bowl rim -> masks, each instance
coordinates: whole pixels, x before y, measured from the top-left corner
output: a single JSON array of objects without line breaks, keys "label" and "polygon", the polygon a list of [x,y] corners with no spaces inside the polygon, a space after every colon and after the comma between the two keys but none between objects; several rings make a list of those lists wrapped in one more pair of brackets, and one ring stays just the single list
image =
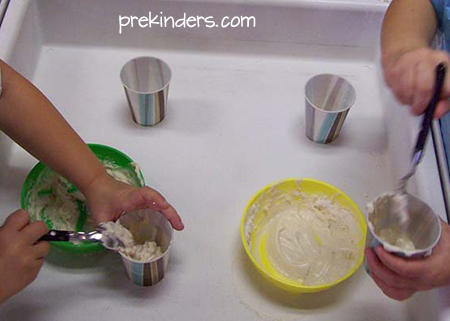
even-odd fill
[{"label": "bowl rim", "polygon": [[[348,195],[336,187],[326,182],[310,178],[289,178],[278,180],[267,185],[254,194],[245,207],[241,220],[240,227],[241,240],[247,254],[251,261],[259,271],[261,273],[276,285],[285,289],[294,290],[292,291],[316,292],[328,289],[342,282],[350,277],[359,269],[363,262],[364,258],[364,251],[367,235],[367,229],[366,218],[357,205]],[[255,259],[247,243],[245,235],[245,224],[247,215],[250,208],[258,197],[267,190],[277,185],[284,183],[292,182],[294,181],[305,181],[324,186],[330,188],[346,199],[347,202],[353,206],[358,218],[359,225],[363,227],[363,237],[360,243],[364,244],[360,258],[353,268],[345,275],[339,279],[330,283],[319,285],[301,285],[295,281],[289,282],[270,273]]]},{"label": "bowl rim", "polygon": [[[66,252],[77,253],[81,254],[84,253],[91,253],[100,251],[105,248],[99,243],[81,243],[80,245],[76,245],[70,242],[49,242],[53,247],[57,248]],[[26,207],[25,201],[27,193],[27,188],[31,176],[36,175],[47,167],[44,163],[39,161],[31,170],[26,177],[22,185],[20,197],[20,203],[21,209],[27,210],[27,205]],[[88,147],[92,150],[92,148],[102,148],[113,152],[121,156],[126,159],[131,163],[135,161],[129,157],[129,156],[113,147],[101,144],[93,143],[87,143]],[[139,169],[140,177],[145,187],[145,180],[141,169]],[[141,183],[139,177],[138,178],[139,185]]]}]

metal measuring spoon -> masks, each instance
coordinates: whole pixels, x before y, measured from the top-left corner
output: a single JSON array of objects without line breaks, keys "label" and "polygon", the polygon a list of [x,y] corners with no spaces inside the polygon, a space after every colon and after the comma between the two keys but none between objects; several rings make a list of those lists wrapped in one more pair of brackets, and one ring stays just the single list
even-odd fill
[{"label": "metal measuring spoon", "polygon": [[111,250],[117,250],[121,247],[124,247],[124,243],[118,238],[112,235],[108,235],[104,234],[105,228],[99,226],[96,230],[89,232],[80,232],[57,230],[51,230],[46,234],[39,239],[39,241],[64,242],[71,242],[76,244],[82,241],[96,242],[100,242],[105,247]]},{"label": "metal measuring spoon", "polygon": [[411,168],[407,174],[401,178],[394,194],[392,194],[393,201],[392,202],[392,214],[399,216],[400,225],[406,227],[409,219],[407,208],[408,208],[407,200],[408,202],[407,191],[407,182],[415,173],[417,166],[420,162],[423,156],[425,145],[429,132],[437,104],[440,98],[441,92],[445,78],[446,70],[445,64],[441,63],[436,67],[435,89],[431,100],[425,112],[422,122],[421,129],[419,133],[413,153],[412,158]]}]

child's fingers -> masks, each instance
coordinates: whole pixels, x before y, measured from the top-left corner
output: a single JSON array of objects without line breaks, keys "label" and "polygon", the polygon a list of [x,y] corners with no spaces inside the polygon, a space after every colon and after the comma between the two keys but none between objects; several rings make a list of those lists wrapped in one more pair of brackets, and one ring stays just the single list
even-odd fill
[{"label": "child's fingers", "polygon": [[12,229],[16,231],[20,231],[21,230],[29,224],[29,214],[24,210],[18,210],[13,213],[6,219],[4,224],[3,227],[4,228]]},{"label": "child's fingers", "polygon": [[172,226],[177,230],[179,230],[179,231],[184,229],[184,225],[180,217],[176,211],[173,207],[169,205],[169,207],[160,211],[163,213],[165,217],[169,220]]},{"label": "child's fingers", "polygon": [[436,66],[441,63],[445,64],[447,68],[446,73],[444,84],[441,91],[441,98],[445,98],[450,96],[450,69],[449,71],[450,65],[450,57],[448,53],[448,52],[440,50],[441,51],[434,51],[433,60],[434,58],[434,68],[433,70],[435,74]]},{"label": "child's fingers", "polygon": [[93,213],[94,221],[95,224],[97,225],[103,222],[114,221],[121,215],[117,215],[117,217],[115,217],[104,212],[99,212],[101,213]]},{"label": "child's fingers", "polygon": [[133,210],[138,208],[147,207],[156,211],[160,211],[170,222],[173,227],[178,230],[182,230],[184,227],[180,217],[176,211],[165,199],[160,193],[147,186],[140,189],[135,195],[139,195],[139,198],[136,198],[137,202],[133,202],[130,204],[130,208],[126,207],[124,211]]},{"label": "child's fingers", "polygon": [[443,116],[450,111],[450,102],[447,100],[449,99],[444,99],[440,100],[437,106],[435,111],[434,116],[436,119],[440,119]]},{"label": "child's fingers", "polygon": [[398,274],[405,277],[414,278],[418,278],[424,275],[426,268],[424,262],[427,259],[417,260],[408,260],[391,254],[385,251],[381,246],[377,246],[375,250],[376,253],[381,262],[387,267]]},{"label": "child's fingers", "polygon": [[379,278],[390,287],[402,288],[409,289],[413,290],[416,282],[416,280],[403,277],[390,270],[383,265],[375,253],[371,248],[366,251],[366,257],[368,261],[370,268],[371,275],[375,274]]},{"label": "child's fingers", "polygon": [[389,286],[381,279],[375,275],[372,275],[372,278],[374,281],[383,292],[385,294],[389,297],[396,300],[401,301],[403,301],[407,299],[413,295],[416,291],[411,289],[401,289]]},{"label": "child's fingers", "polygon": [[[44,258],[40,258],[35,260],[34,261],[32,267],[38,272],[42,267],[44,263]],[[37,277],[37,273],[33,279],[33,280]]]},{"label": "child's fingers", "polygon": [[405,105],[412,105],[414,101],[414,97],[416,82],[416,72],[414,66],[408,66],[401,78],[398,86],[397,95],[401,103]]},{"label": "child's fingers", "polygon": [[46,224],[42,222],[38,221],[30,224],[23,229],[22,232],[26,241],[31,244],[35,244],[42,236],[46,234],[49,230]]},{"label": "child's fingers", "polygon": [[50,244],[47,242],[41,241],[34,245],[33,248],[33,252],[34,256],[36,259],[40,259],[44,258],[49,254],[50,250]]},{"label": "child's fingers", "polygon": [[[434,91],[436,78],[436,67],[439,63],[443,63],[449,66],[449,59],[448,54],[440,51],[434,53],[433,58],[429,60],[421,62],[418,66],[416,74],[417,74],[416,87],[417,87],[416,94],[416,99],[413,108],[413,114],[419,115],[423,113],[427,107],[430,101]],[[450,73],[447,72],[442,90],[441,91],[441,98],[448,98],[450,95]],[[435,118],[439,118],[449,111],[449,107],[445,106],[435,112]]]},{"label": "child's fingers", "polygon": [[147,186],[144,187],[140,190],[144,193],[142,194],[146,205],[150,207],[154,206],[156,205],[159,209],[163,209],[168,207],[169,205],[163,196],[158,192]]},{"label": "child's fingers", "polygon": [[416,75],[415,95],[414,102],[412,107],[412,111],[414,115],[418,115],[422,114],[425,110],[431,99],[433,92],[435,80],[435,65],[430,63],[429,61],[422,61],[417,65],[416,70],[417,77]]},{"label": "child's fingers", "polygon": [[441,91],[441,98],[446,98],[450,97],[450,66],[449,62],[447,62],[445,63],[447,68],[446,70],[446,74],[444,83],[443,87]]}]

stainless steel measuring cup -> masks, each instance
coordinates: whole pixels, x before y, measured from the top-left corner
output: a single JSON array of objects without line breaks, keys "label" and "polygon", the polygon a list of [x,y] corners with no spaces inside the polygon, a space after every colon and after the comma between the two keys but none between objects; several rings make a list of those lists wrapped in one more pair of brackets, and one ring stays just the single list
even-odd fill
[{"label": "stainless steel measuring cup", "polygon": [[325,144],[330,143],[335,140],[338,136],[349,111],[355,102],[356,98],[356,93],[354,87],[345,79],[336,75],[328,74],[321,74],[315,76],[308,81],[305,87],[305,98],[306,116],[305,120],[306,126],[306,136],[311,140],[317,143]]},{"label": "stainless steel measuring cup", "polygon": [[134,284],[141,286],[149,286],[154,285],[162,280],[167,273],[169,258],[170,248],[173,241],[173,230],[169,222],[163,214],[146,209],[125,213],[120,219],[120,223],[132,233],[134,241],[138,244],[142,244],[148,241],[154,241],[161,247],[162,255],[148,261],[138,261],[130,258],[119,251],[128,277]]},{"label": "stainless steel measuring cup", "polygon": [[[404,257],[422,257],[430,255],[441,237],[442,228],[440,219],[425,202],[410,194],[406,194],[407,200],[407,210],[409,214],[408,226],[402,226],[401,217],[391,214],[397,205],[393,200],[392,194],[384,194],[375,199],[367,208],[368,214],[368,225],[372,238],[371,243],[371,247],[375,248],[380,243],[386,251]],[[388,239],[382,237],[382,231],[386,229],[400,233],[414,244],[415,249],[404,249],[393,243],[393,238]]]},{"label": "stainless steel measuring cup", "polygon": [[123,85],[132,117],[137,124],[144,126],[152,126],[161,122],[165,116],[168,97],[169,86],[171,78],[171,71],[167,63],[155,57],[138,57],[127,62],[123,67],[120,73],[120,77]]}]

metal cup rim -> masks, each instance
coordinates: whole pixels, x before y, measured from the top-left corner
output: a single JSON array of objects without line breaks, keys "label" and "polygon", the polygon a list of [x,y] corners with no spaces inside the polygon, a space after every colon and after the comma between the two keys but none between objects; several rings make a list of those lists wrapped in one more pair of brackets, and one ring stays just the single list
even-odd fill
[{"label": "metal cup rim", "polygon": [[[346,79],[345,78],[335,74],[324,73],[322,74],[318,74],[314,76],[309,79],[308,80],[304,87],[305,99],[308,102],[310,106],[319,111],[324,113],[331,114],[339,114],[344,112],[350,109],[355,104],[356,100],[356,91],[353,85]],[[325,110],[316,106],[309,98],[306,92],[308,84],[315,78],[321,76],[331,76],[338,77],[342,79],[351,86],[352,89],[355,94],[354,97],[351,102],[346,108],[335,111]]]},{"label": "metal cup rim", "polygon": [[[433,214],[437,219],[439,223],[438,227],[439,233],[438,231],[438,236],[434,242],[429,246],[427,248],[408,251],[396,251],[393,253],[400,253],[404,254],[408,253],[408,256],[414,256],[418,254],[424,254],[433,249],[437,244],[440,241],[442,232],[442,224],[439,216],[433,211],[432,212]],[[395,245],[393,245],[380,239],[373,229],[374,229],[373,224],[370,222],[369,217],[372,213],[368,213],[367,218],[367,223],[369,230],[374,238],[381,244],[382,244],[384,249],[384,244],[389,244],[387,245],[393,246]],[[412,197],[414,197],[429,206],[429,205],[413,195],[409,194]]]},{"label": "metal cup rim", "polygon": [[169,243],[165,251],[160,255],[150,260],[146,261],[141,261],[130,258],[122,253],[123,252],[119,251],[118,252],[121,256],[122,257],[131,262],[136,263],[145,264],[154,262],[162,258],[167,254],[168,254],[172,244],[174,240],[174,230],[170,222],[164,215],[157,211],[154,212],[157,213],[163,217],[166,221],[167,222],[171,232],[171,238]]},{"label": "metal cup rim", "polygon": [[[154,94],[159,92],[162,91],[168,87],[171,81],[172,75],[172,71],[168,63],[167,63],[163,60],[159,58],[151,56],[140,56],[131,59],[126,62],[121,69],[120,74],[121,84],[122,82],[123,87],[132,92],[139,94]],[[157,60],[163,64],[168,68],[169,72],[169,78],[166,84],[159,89],[152,91],[139,91],[131,88],[124,83],[123,77],[123,73],[126,66],[131,62],[135,60],[141,59],[144,58],[148,58]]]}]

